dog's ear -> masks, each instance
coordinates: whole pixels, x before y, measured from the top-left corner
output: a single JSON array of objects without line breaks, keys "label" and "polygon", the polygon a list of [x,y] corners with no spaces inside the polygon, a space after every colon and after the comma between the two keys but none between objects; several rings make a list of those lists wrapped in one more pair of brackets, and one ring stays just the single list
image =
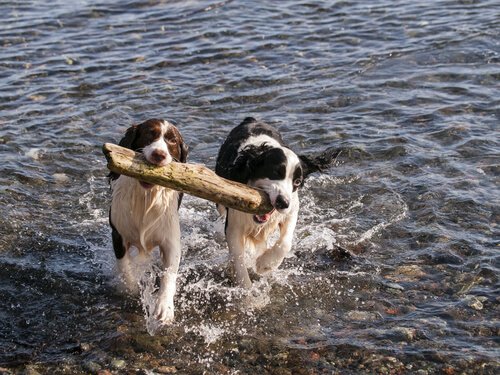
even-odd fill
[{"label": "dog's ear", "polygon": [[186,163],[187,159],[187,157],[189,149],[188,145],[183,141],[181,141],[181,143],[180,147],[181,151],[180,162],[185,163]]},{"label": "dog's ear", "polygon": [[232,164],[229,169],[229,178],[235,181],[242,183],[247,183],[250,175],[251,159],[247,153],[241,153]]},{"label": "dog's ear", "polygon": [[304,179],[309,175],[315,172],[322,172],[326,169],[330,167],[334,164],[341,152],[342,151],[331,147],[321,153],[313,155],[298,155],[303,169],[303,175]]},{"label": "dog's ear", "polygon": [[133,149],[133,145],[135,140],[137,136],[137,125],[133,125],[127,129],[124,137],[120,140],[119,145],[126,148],[134,150]]},{"label": "dog's ear", "polygon": [[180,141],[179,148],[180,146],[180,157],[179,161],[183,163],[186,163],[189,150],[189,148],[187,144],[185,142],[177,127],[175,129],[178,137]]},{"label": "dog's ear", "polygon": [[246,125],[254,122],[258,122],[257,121],[255,118],[251,117],[246,117],[242,122],[240,125]]}]

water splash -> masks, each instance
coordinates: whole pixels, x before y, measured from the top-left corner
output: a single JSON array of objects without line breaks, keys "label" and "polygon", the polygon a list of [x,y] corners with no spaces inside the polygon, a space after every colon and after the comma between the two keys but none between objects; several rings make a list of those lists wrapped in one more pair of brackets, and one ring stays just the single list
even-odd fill
[{"label": "water splash", "polygon": [[162,323],[156,318],[155,313],[157,302],[156,294],[160,288],[157,285],[157,279],[163,275],[164,271],[155,263],[151,262],[143,271],[139,281],[140,300],[145,320],[147,332],[153,337],[162,327]]}]

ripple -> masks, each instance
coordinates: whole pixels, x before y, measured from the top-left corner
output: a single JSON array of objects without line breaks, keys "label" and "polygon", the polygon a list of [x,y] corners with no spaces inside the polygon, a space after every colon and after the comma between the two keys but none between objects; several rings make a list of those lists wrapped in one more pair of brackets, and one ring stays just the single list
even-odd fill
[{"label": "ripple", "polygon": [[[84,372],[105,370],[120,362],[144,372],[155,372],[167,363],[182,373],[256,372],[281,368],[292,373],[309,370],[370,372],[479,372],[492,373],[497,355],[494,345],[498,275],[497,235],[498,210],[498,37],[495,1],[357,2],[345,1],[268,3],[207,0],[141,1],[88,0],[72,4],[62,1],[4,1],[1,6],[0,119],[0,203],[4,209],[0,222],[0,298],[7,302],[0,312],[0,340],[7,354],[0,354],[0,364],[18,372]],[[127,127],[151,116],[176,120],[190,146],[190,161],[214,165],[218,147],[230,129],[249,114],[274,124],[297,152],[307,154],[333,147],[342,151],[335,165],[323,174],[311,175],[300,195],[302,204],[292,252],[273,277],[258,277],[252,302],[231,286],[223,228],[211,204],[187,196],[181,208],[183,256],[178,295],[179,321],[150,338],[139,300],[115,293],[112,272],[114,262],[107,223],[109,188],[100,147],[104,142],[117,141]]]}]

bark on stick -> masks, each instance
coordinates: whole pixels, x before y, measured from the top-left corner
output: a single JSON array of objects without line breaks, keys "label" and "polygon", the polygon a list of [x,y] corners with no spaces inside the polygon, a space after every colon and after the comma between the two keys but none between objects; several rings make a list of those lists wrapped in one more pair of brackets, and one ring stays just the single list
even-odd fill
[{"label": "bark on stick", "polygon": [[273,209],[268,196],[265,192],[261,191],[240,183],[225,179],[217,175],[211,170],[201,165],[174,162],[162,167],[152,165],[147,162],[141,154],[114,144],[106,143],[103,147],[103,152],[108,162],[107,167],[113,172],[129,176],[148,183],[159,185],[212,201],[237,210],[253,214],[263,214],[269,212]]}]

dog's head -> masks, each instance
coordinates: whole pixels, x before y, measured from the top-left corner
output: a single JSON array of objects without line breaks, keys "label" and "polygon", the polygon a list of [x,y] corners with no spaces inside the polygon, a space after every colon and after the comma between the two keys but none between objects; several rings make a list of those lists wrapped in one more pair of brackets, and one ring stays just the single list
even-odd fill
[{"label": "dog's head", "polygon": [[125,135],[119,143],[120,146],[128,148],[138,152],[141,152],[149,163],[160,166],[164,166],[173,161],[182,162],[186,162],[187,158],[188,149],[177,127],[168,121],[159,119],[150,119],[142,123],[134,125],[127,129]]},{"label": "dog's head", "polygon": [[278,147],[266,143],[259,146],[249,146],[241,150],[240,154],[233,168],[241,173],[238,179],[242,182],[256,188],[262,189],[269,195],[271,203],[276,210],[283,213],[287,212],[290,208],[292,201],[293,195],[303,183],[304,177],[302,163],[298,156],[292,151],[285,147]]}]

